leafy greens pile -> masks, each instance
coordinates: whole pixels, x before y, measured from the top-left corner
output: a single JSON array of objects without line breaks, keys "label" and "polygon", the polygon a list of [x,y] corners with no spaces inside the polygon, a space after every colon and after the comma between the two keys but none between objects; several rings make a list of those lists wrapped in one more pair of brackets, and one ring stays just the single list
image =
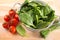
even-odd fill
[{"label": "leafy greens pile", "polygon": [[43,5],[43,3],[35,1],[28,2],[30,1],[28,0],[26,0],[23,4],[21,8],[21,10],[20,8],[18,15],[19,13],[19,17],[22,22],[30,27],[35,29],[39,29],[46,28],[52,21],[55,17],[54,11],[55,13],[55,11],[51,9],[51,7],[47,4]]}]

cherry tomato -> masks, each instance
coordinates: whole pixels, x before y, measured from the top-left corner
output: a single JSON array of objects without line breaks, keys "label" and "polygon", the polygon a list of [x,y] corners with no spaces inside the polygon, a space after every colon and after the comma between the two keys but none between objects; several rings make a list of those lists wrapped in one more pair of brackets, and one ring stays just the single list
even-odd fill
[{"label": "cherry tomato", "polygon": [[11,20],[12,25],[17,26],[18,22],[18,20],[14,18]]},{"label": "cherry tomato", "polygon": [[16,27],[14,26],[10,26],[9,31],[14,34],[16,33]]},{"label": "cherry tomato", "polygon": [[19,22],[19,18],[18,14],[15,14],[14,18],[18,20]]},{"label": "cherry tomato", "polygon": [[9,11],[9,14],[12,18],[16,13],[16,11],[12,9]]},{"label": "cherry tomato", "polygon": [[9,24],[7,23],[3,23],[3,27],[7,29],[9,28]]},{"label": "cherry tomato", "polygon": [[9,15],[5,15],[4,18],[5,21],[8,22],[10,21],[10,19]]}]

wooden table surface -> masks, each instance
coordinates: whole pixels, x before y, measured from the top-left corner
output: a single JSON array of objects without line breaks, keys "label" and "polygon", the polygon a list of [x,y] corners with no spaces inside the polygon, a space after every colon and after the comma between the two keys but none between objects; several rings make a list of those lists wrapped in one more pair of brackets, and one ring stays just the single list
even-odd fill
[{"label": "wooden table surface", "polygon": [[[25,1],[23,0],[0,0],[0,40],[44,40],[44,39],[40,37],[38,32],[34,32],[30,31],[25,28],[27,32],[26,34],[28,35],[25,37],[20,36],[19,34],[14,34],[16,35],[11,34],[10,32],[6,30],[2,27],[2,23],[4,22],[3,19],[4,15],[8,14],[8,12],[14,4],[15,3],[19,3],[17,2],[22,3]],[[47,3],[55,10],[55,14],[58,15],[60,15],[60,1],[58,0],[41,0]],[[53,32],[52,34],[54,34]],[[56,40],[58,40],[57,38]],[[56,34],[57,34],[57,33],[56,32]],[[60,34],[59,35],[60,37]],[[48,39],[47,38],[47,40],[48,40]],[[60,39],[59,38],[59,40],[60,40]]]}]

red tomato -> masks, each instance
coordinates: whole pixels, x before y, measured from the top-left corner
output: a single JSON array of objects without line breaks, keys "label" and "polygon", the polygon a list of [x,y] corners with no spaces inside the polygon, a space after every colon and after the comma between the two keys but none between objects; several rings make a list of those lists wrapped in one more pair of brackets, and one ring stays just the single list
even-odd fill
[{"label": "red tomato", "polygon": [[18,14],[15,14],[14,18],[18,20],[19,22],[19,18]]},{"label": "red tomato", "polygon": [[16,34],[16,27],[14,26],[10,26],[9,31],[14,34],[15,32]]},{"label": "red tomato", "polygon": [[12,25],[17,26],[18,22],[18,20],[14,18],[11,20]]},{"label": "red tomato", "polygon": [[7,23],[3,23],[3,27],[7,29],[9,28],[9,24]]},{"label": "red tomato", "polygon": [[12,18],[16,13],[16,11],[12,9],[9,11],[9,14]]},{"label": "red tomato", "polygon": [[10,21],[10,19],[9,15],[5,15],[4,18],[5,21],[8,22]]}]

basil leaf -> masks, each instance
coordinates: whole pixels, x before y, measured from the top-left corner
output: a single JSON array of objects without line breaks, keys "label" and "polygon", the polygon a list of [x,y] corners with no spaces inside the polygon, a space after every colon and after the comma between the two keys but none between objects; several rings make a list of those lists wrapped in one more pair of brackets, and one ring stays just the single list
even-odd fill
[{"label": "basil leaf", "polygon": [[21,25],[18,25],[16,28],[17,32],[22,36],[25,36],[26,31],[25,30]]}]

